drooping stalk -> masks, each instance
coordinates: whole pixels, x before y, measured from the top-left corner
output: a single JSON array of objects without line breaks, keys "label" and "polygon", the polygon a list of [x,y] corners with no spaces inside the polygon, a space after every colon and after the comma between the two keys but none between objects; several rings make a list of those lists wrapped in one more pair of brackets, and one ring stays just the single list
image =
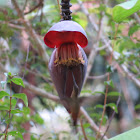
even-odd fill
[{"label": "drooping stalk", "polygon": [[60,6],[61,5],[62,6],[61,9],[61,14],[62,18],[61,21],[66,20],[71,20],[72,19],[71,15],[72,11],[71,13],[70,8],[72,5],[71,3],[70,5],[70,0],[61,0]]}]

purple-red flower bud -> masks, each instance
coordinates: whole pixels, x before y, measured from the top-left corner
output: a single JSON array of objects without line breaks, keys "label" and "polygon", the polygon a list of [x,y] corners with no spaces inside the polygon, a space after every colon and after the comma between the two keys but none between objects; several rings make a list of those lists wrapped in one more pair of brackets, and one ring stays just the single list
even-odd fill
[{"label": "purple-red flower bud", "polygon": [[45,36],[44,39],[45,44],[52,48],[56,47],[55,48],[51,56],[49,63],[49,69],[52,80],[54,84],[59,95],[61,101],[64,106],[71,115],[73,119],[74,123],[75,126],[79,112],[80,106],[78,98],[79,93],[80,94],[83,84],[86,73],[87,65],[87,58],[85,53],[82,48],[86,46],[87,44],[87,39],[86,34],[81,26],[75,22],[71,21],[61,21],[53,26],[48,32]]}]

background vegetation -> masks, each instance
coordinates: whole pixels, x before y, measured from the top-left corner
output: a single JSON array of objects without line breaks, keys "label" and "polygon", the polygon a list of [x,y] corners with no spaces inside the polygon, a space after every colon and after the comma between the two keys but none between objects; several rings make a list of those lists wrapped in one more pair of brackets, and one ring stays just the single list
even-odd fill
[{"label": "background vegetation", "polygon": [[61,104],[50,77],[48,69],[48,61],[53,49],[48,48],[43,41],[43,37],[51,26],[60,21],[60,8],[58,0],[1,0],[0,3],[0,87],[0,139],[5,139],[46,140],[50,139],[54,140],[77,139],[81,140],[84,139],[92,140],[99,139],[108,139],[113,137],[128,130],[133,129],[122,135],[117,136],[114,140],[136,140],[140,139],[139,133],[140,115],[140,10],[140,0],[133,0],[127,3],[122,3],[126,0],[82,0],[70,0],[73,6],[71,7],[73,20],[77,22],[83,27],[87,34],[89,42],[87,47],[84,50],[88,57],[88,67],[84,86],[80,96],[84,96],[85,100],[85,104],[80,111],[80,118],[78,124],[78,134],[72,134],[71,118]]}]

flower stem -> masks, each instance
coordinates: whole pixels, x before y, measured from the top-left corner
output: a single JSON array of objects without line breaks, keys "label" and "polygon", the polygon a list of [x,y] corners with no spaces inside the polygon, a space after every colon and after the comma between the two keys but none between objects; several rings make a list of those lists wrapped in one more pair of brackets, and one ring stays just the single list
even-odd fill
[{"label": "flower stem", "polygon": [[[10,83],[10,104],[9,115],[9,119],[10,121],[11,113],[12,102],[12,98],[11,85],[11,81]],[[6,130],[5,135],[5,136],[4,140],[6,140],[9,126],[10,124],[10,122],[8,122],[7,126],[5,132]]]}]

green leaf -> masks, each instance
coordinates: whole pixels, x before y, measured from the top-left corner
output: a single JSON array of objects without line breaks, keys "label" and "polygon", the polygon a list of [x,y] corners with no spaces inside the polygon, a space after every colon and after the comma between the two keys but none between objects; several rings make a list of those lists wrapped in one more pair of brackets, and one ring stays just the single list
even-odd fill
[{"label": "green leaf", "polygon": [[139,30],[140,30],[140,25],[134,25],[136,26],[132,26],[129,30],[128,35],[130,36],[134,34],[132,33],[134,33]]},{"label": "green leaf", "polygon": [[110,92],[106,95],[109,96],[120,96],[122,95],[118,92],[112,91],[114,92]]},{"label": "green leaf", "polygon": [[104,96],[105,93],[101,91],[94,91],[96,92],[92,93],[92,95],[99,94],[103,94]]},{"label": "green leaf", "polygon": [[84,129],[88,128],[89,126],[90,128],[90,124],[88,123],[84,123],[86,124],[83,124]]},{"label": "green leaf", "polygon": [[106,107],[110,107],[111,108],[117,113],[118,113],[118,110],[116,104],[112,103],[108,103],[110,104],[106,104]]},{"label": "green leaf", "polygon": [[7,92],[3,91],[0,91],[0,99],[1,99],[6,96],[10,96]]},{"label": "green leaf", "polygon": [[13,98],[12,98],[11,102],[12,106],[12,109],[14,109],[17,103],[17,100]]},{"label": "green leaf", "polygon": [[0,133],[0,137],[2,135],[5,135],[5,133]]},{"label": "green leaf", "polygon": [[37,138],[36,138],[32,135],[31,134],[30,140],[37,140]]},{"label": "green leaf", "polygon": [[12,136],[17,137],[23,140],[23,138],[22,134],[18,131],[10,131],[12,132],[8,132],[7,135],[11,135]]},{"label": "green leaf", "polygon": [[115,6],[113,9],[113,17],[114,21],[115,21],[119,23],[122,21],[126,18],[133,14],[139,10],[140,10],[140,0],[130,0],[132,1],[125,2]]},{"label": "green leaf", "polygon": [[90,135],[87,136],[89,140],[95,140],[97,139],[92,136],[88,136]]},{"label": "green leaf", "polygon": [[135,110],[136,110],[140,109],[140,104],[139,104],[135,106]]},{"label": "green leaf", "polygon": [[92,93],[91,90],[82,90],[81,93]]},{"label": "green leaf", "polygon": [[107,67],[107,72],[113,72],[114,71],[112,66],[111,65],[107,65],[106,69]]},{"label": "green leaf", "polygon": [[14,110],[11,110],[12,115],[13,114],[22,113],[22,110],[16,109],[12,109]]},{"label": "green leaf", "polygon": [[9,107],[5,106],[0,106],[0,110],[9,110]]},{"label": "green leaf", "polygon": [[110,81],[105,81],[104,84],[107,85],[112,86],[110,87],[114,88],[114,85],[112,80],[108,80]]},{"label": "green leaf", "polygon": [[38,115],[40,114],[36,114],[32,116],[33,120],[37,123],[39,124],[43,124],[44,122],[44,120]]},{"label": "green leaf", "polygon": [[21,85],[19,86],[25,87],[22,79],[20,78],[12,78],[12,82],[16,84],[17,85]]},{"label": "green leaf", "polygon": [[18,98],[23,100],[25,105],[28,107],[28,100],[26,94],[22,93],[17,93],[16,95],[15,93],[12,97]]},{"label": "green leaf", "polygon": [[27,115],[30,114],[30,108],[28,107],[23,107],[23,108],[22,112]]},{"label": "green leaf", "polygon": [[94,107],[98,108],[102,108],[103,110],[104,106],[100,104],[99,104]]},{"label": "green leaf", "polygon": [[140,127],[136,127],[138,128],[135,128],[126,132],[116,136],[108,140],[140,140]]}]

